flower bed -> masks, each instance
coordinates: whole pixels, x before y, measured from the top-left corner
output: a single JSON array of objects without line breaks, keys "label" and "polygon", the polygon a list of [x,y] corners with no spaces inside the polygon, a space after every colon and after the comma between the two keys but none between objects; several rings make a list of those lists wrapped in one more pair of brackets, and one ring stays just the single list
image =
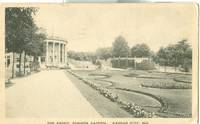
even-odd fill
[{"label": "flower bed", "polygon": [[134,73],[130,73],[128,74],[124,74],[125,77],[137,77],[139,75]]},{"label": "flower bed", "polygon": [[135,116],[133,117],[143,118],[141,117],[152,118],[154,115],[154,113],[147,112],[140,106],[136,105],[133,103],[127,103],[121,108],[123,108],[127,111],[133,115]]},{"label": "flower bed", "polygon": [[187,84],[177,83],[178,84],[174,83],[168,83],[164,82],[166,83],[142,83],[141,86],[144,87],[154,88],[167,89],[191,89],[192,88],[191,84]]},{"label": "flower bed", "polygon": [[150,118],[154,117],[154,113],[145,111],[141,106],[136,105],[133,103],[126,103],[126,102],[119,99],[119,95],[117,94],[112,93],[109,89],[106,88],[96,84],[91,81],[87,80],[83,78],[82,78],[73,72],[69,70],[67,71],[76,77],[81,80],[88,85],[94,89],[98,91],[99,91],[100,94],[109,99],[113,102],[115,102],[121,105],[123,109],[130,113],[131,114],[135,117],[141,117]]},{"label": "flower bed", "polygon": [[146,75],[148,76],[144,75],[140,75],[142,76],[138,76],[135,78],[142,78],[155,79],[166,79],[166,78],[158,76],[154,76]]},{"label": "flower bed", "polygon": [[117,89],[127,91],[134,92],[135,93],[139,93],[144,95],[149,96],[155,99],[160,102],[161,106],[162,106],[159,111],[162,112],[167,111],[168,107],[168,104],[167,103],[162,97],[153,95],[153,94],[143,92],[135,90],[124,88],[115,88]]},{"label": "flower bed", "polygon": [[192,79],[190,77],[186,77],[180,76],[182,77],[177,77],[173,78],[174,81],[179,82],[188,83],[192,83]]},{"label": "flower bed", "polygon": [[112,76],[108,74],[96,73],[90,73],[89,76],[97,76],[95,77],[102,76],[98,78],[104,79],[102,78],[108,78]]}]

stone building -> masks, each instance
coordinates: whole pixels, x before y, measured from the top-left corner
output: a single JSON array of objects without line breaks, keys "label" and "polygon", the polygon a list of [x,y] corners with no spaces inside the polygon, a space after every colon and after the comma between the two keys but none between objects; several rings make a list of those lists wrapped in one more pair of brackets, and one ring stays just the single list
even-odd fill
[{"label": "stone building", "polygon": [[67,41],[59,38],[55,38],[55,37],[53,38],[49,38],[45,40],[46,44],[46,48],[45,61],[45,65],[48,67],[52,66],[57,67],[66,67],[67,65]]}]

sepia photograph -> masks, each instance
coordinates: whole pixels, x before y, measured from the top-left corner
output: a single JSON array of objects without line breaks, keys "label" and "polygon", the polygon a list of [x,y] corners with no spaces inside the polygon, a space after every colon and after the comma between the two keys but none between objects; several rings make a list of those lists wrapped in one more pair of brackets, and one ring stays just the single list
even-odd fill
[{"label": "sepia photograph", "polygon": [[197,27],[198,21],[197,12],[198,10],[196,4],[187,4],[161,3],[159,4],[96,4],[92,5],[74,4],[31,6],[22,5],[18,6],[6,6],[4,9],[5,27],[5,50],[4,48],[5,65],[3,65],[5,69],[5,117],[8,118],[191,118],[195,116],[197,109],[196,99],[197,78],[194,68],[197,69],[198,60],[197,49],[198,38]]}]

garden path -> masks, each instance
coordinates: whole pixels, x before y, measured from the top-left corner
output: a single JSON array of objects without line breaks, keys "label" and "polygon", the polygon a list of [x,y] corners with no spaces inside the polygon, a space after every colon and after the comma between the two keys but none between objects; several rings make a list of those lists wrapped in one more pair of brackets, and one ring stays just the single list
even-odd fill
[{"label": "garden path", "polygon": [[11,80],[14,85],[6,89],[6,116],[9,117],[47,117],[47,118],[51,117],[78,118],[97,118],[101,117],[99,114],[82,95],[76,87],[72,83],[64,73],[63,70],[50,70],[48,71],[44,71],[22,78],[18,78]]}]

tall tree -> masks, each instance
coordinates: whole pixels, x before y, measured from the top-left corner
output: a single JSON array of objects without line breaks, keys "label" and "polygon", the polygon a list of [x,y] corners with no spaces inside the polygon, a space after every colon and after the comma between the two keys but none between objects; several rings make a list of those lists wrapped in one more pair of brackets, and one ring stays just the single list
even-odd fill
[{"label": "tall tree", "polygon": [[173,66],[175,67],[175,71],[176,71],[176,67],[180,65],[184,70],[185,71],[189,71],[189,67],[190,69],[192,65],[192,49],[190,47],[189,43],[185,39],[180,41],[176,44],[173,44],[169,45],[166,47],[165,48],[161,47],[159,51],[157,53],[157,57],[156,57],[159,62],[160,65],[164,65],[166,69],[166,66]]},{"label": "tall tree", "polygon": [[186,53],[187,49],[191,48],[190,47],[190,46],[187,41],[188,40],[184,39],[180,41],[176,44],[177,52],[179,59],[178,57],[179,61],[180,59],[179,64],[183,65],[184,61],[184,57]]},{"label": "tall tree", "polygon": [[131,50],[131,56],[134,57],[149,57],[151,53],[149,46],[143,43],[144,44],[138,44],[132,47]]},{"label": "tall tree", "polygon": [[179,62],[178,60],[178,64],[182,66],[182,69],[183,67],[185,71],[188,71],[189,67],[193,66],[192,65],[191,58],[192,60],[192,51],[188,42],[187,39],[184,39],[180,41],[176,44],[177,53]]},{"label": "tall tree", "polygon": [[[6,43],[6,47],[8,51],[8,52],[19,53],[19,72],[21,75],[21,60],[22,60],[21,56],[22,52],[26,49],[28,43],[29,45],[33,40],[33,34],[36,32],[37,28],[34,22],[33,16],[37,10],[36,8],[24,7],[20,7],[16,8],[10,7],[11,8],[6,8],[5,23],[6,21],[5,28],[6,33],[5,39]],[[14,75],[14,65],[15,57],[13,53],[13,67],[12,71]],[[14,76],[13,74],[12,78]]]},{"label": "tall tree", "polygon": [[112,50],[113,48],[112,53],[114,57],[128,57],[129,55],[129,48],[128,44],[125,39],[124,37],[120,36],[118,36],[113,43],[113,45]]},{"label": "tall tree", "polygon": [[178,63],[178,57],[176,45],[172,44],[171,44],[167,46],[166,49],[168,53],[167,54],[166,52],[168,61],[167,65],[170,66],[174,66],[176,72],[176,67],[178,66],[177,61]]},{"label": "tall tree", "polygon": [[[36,32],[37,33],[32,34],[31,42],[29,42],[29,43],[25,45],[25,49],[24,50],[25,54],[33,56],[34,57],[33,61],[34,60],[32,64],[33,64],[34,68],[33,66],[34,70],[37,69],[38,65],[37,60],[38,56],[43,56],[46,50],[45,48],[45,44],[44,40],[46,39],[46,35],[45,34]],[[26,56],[24,56],[24,60],[26,60]]]},{"label": "tall tree", "polygon": [[166,53],[167,53],[165,48],[161,47],[157,53],[157,55],[159,59],[160,60],[158,60],[160,65],[164,65],[165,66],[165,70],[166,72],[166,67],[167,57]]}]

